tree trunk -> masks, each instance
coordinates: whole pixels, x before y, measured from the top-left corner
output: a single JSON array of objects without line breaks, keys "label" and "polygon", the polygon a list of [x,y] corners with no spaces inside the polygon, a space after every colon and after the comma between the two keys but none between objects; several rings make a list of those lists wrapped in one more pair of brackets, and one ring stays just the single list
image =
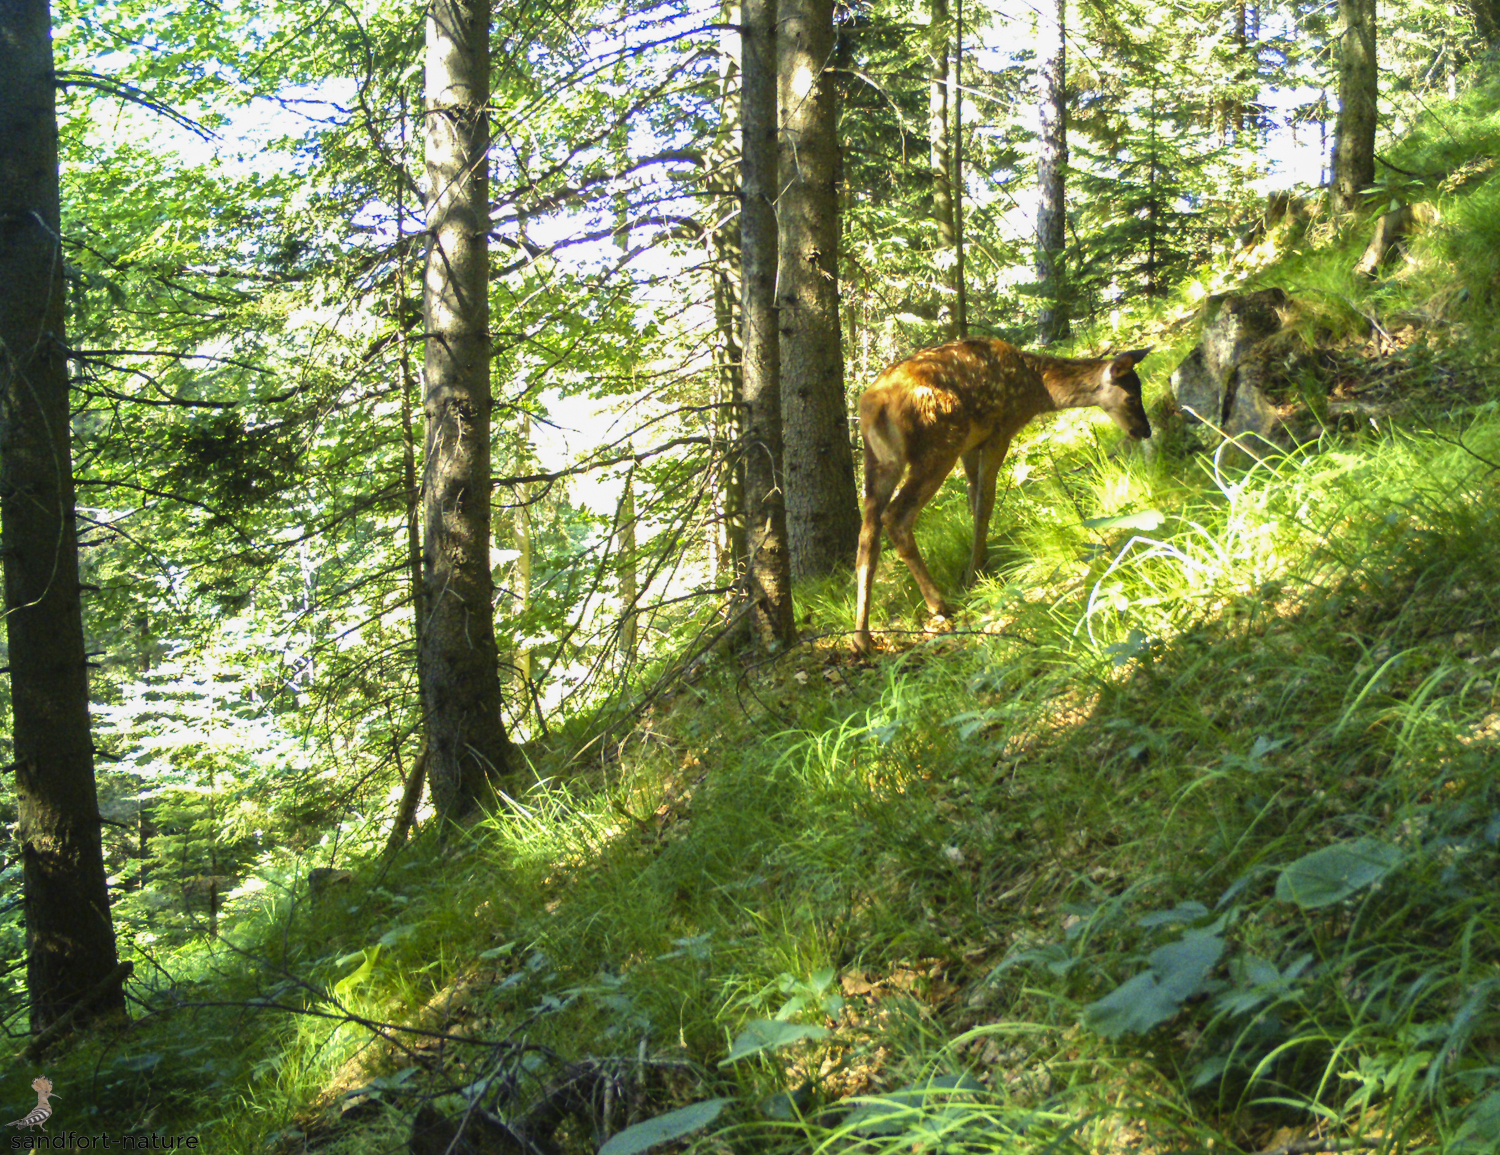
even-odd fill
[{"label": "tree trunk", "polygon": [[[521,611],[529,610],[532,604],[533,540],[531,515],[532,485],[523,483],[515,489],[515,499],[518,503],[514,513],[513,527],[518,555],[516,569],[518,604]],[[532,685],[533,669],[532,651],[522,644],[516,652],[514,665],[525,695],[529,700],[535,692]],[[523,411],[521,443],[529,459],[530,411]]]},{"label": "tree trunk", "polygon": [[928,48],[930,64],[929,83],[929,113],[930,165],[932,177],[932,214],[936,227],[936,238],[944,299],[938,315],[945,318],[945,330],[948,340],[958,337],[956,306],[956,240],[952,180],[951,122],[949,112],[949,42],[952,31],[947,0],[931,0]]},{"label": "tree trunk", "polygon": [[741,58],[741,208],[740,230],[742,354],[741,384],[743,401],[747,576],[754,605],[751,622],[762,646],[789,646],[795,634],[784,500],[778,330],[775,300],[778,260],[778,231],[774,206],[777,174],[777,0],[743,0]]},{"label": "tree trunk", "polygon": [[387,854],[393,853],[404,844],[419,807],[426,776],[427,751],[424,743],[419,749],[411,770],[405,779],[394,822],[385,849]]},{"label": "tree trunk", "polygon": [[1339,110],[1335,135],[1330,196],[1332,209],[1337,213],[1351,212],[1358,205],[1361,192],[1371,186],[1374,180],[1374,144],[1377,119],[1376,0],[1339,0]]},{"label": "tree trunk", "polygon": [[[416,403],[416,384],[411,362],[410,335],[407,319],[408,286],[407,255],[405,244],[405,180],[398,174],[395,196],[397,208],[398,244],[397,289],[395,309],[401,389],[402,451],[402,482],[406,500],[407,568],[413,607],[412,633],[418,670],[418,750],[411,773],[404,779],[402,796],[387,844],[387,853],[403,845],[417,812],[426,778],[426,710],[424,694],[425,681],[420,671],[423,660],[422,638],[428,616],[421,543],[422,527],[421,491],[417,481],[415,438],[413,415]],[[401,107],[402,153],[405,157],[407,119],[404,94]]]},{"label": "tree trunk", "polygon": [[[736,307],[742,295],[735,277],[739,249],[732,233],[733,222],[715,229],[710,244],[713,273],[716,330],[715,353],[718,388],[714,435],[717,444],[739,446],[744,440],[744,401],[739,324]],[[719,529],[717,523],[709,539],[715,550],[709,572],[715,578],[746,571],[747,559],[743,457],[731,452],[725,468],[723,487],[719,502],[723,528],[722,551],[719,547]]]},{"label": "tree trunk", "polygon": [[848,411],[844,390],[837,273],[839,227],[836,183],[839,169],[836,91],[825,66],[833,52],[832,0],[781,0],[777,36],[778,96],[781,118],[778,215],[780,256],[778,305],[781,340],[781,388],[787,524],[793,574],[799,578],[826,575],[852,566],[857,548],[860,517],[855,494]]},{"label": "tree trunk", "polygon": [[432,0],[427,15],[426,110],[429,245],[424,290],[427,341],[425,362],[424,581],[429,609],[422,639],[421,675],[427,710],[428,779],[442,820],[462,819],[490,795],[491,786],[512,778],[509,746],[502,723],[490,564],[490,432],[491,404],[488,319],[488,134],[489,6],[487,0]]},{"label": "tree trunk", "polygon": [[637,657],[638,637],[638,617],[636,607],[639,599],[637,557],[637,527],[634,488],[634,468],[627,472],[617,511],[616,545],[618,554],[619,592],[621,611],[619,638],[620,667],[622,672],[628,670]]},{"label": "tree trunk", "polygon": [[1038,341],[1043,347],[1070,334],[1067,304],[1065,253],[1066,239],[1065,174],[1067,162],[1065,73],[1066,69],[1065,24],[1066,0],[1052,0],[1040,9],[1039,51],[1045,55],[1041,73],[1039,110],[1041,128],[1038,167],[1038,195],[1036,272],[1041,298],[1038,320]]},{"label": "tree trunk", "polygon": [[712,181],[714,227],[704,237],[711,271],[716,331],[714,344],[717,388],[713,433],[715,442],[725,453],[722,489],[717,496],[716,520],[708,537],[710,548],[709,573],[716,584],[728,585],[748,568],[743,456],[735,450],[744,443],[745,424],[739,308],[743,296],[739,282],[739,214],[740,183],[737,177],[742,127],[739,117],[740,62],[740,4],[724,0],[720,8],[721,32],[719,38],[720,65],[718,99],[720,118],[714,132],[709,168],[718,175]]},{"label": "tree trunk", "polygon": [[1459,7],[1470,15],[1475,27],[1475,31],[1488,49],[1494,49],[1500,42],[1500,0],[1461,0]]},{"label": "tree trunk", "polygon": [[[31,1032],[36,1035],[78,1005],[114,972],[118,963],[103,866],[82,619],[71,452],[53,59],[47,0],[0,0],[0,511],[13,721],[12,739],[22,858]],[[84,1012],[89,1015],[124,1008],[123,992],[117,983]]]},{"label": "tree trunk", "polygon": [[964,176],[962,75],[963,49],[963,0],[955,0],[954,39],[949,82],[952,110],[952,127],[950,136],[951,170],[951,184],[953,195],[954,248],[953,284],[954,296],[954,324],[958,338],[968,336],[965,235],[964,230]]}]

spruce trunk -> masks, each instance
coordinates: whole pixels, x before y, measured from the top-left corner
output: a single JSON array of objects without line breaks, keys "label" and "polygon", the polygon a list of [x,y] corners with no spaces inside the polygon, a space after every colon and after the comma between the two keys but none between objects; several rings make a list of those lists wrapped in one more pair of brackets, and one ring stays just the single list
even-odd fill
[{"label": "spruce trunk", "polygon": [[839,167],[836,90],[826,66],[833,53],[832,0],[781,0],[777,34],[777,90],[781,128],[778,181],[779,267],[778,320],[780,331],[782,429],[784,440],[787,525],[793,575],[799,578],[821,576],[852,567],[858,542],[860,516],[855,491],[848,410],[844,389],[837,264],[839,233],[837,186]]},{"label": "spruce trunk", "polygon": [[1374,182],[1374,144],[1377,121],[1376,0],[1339,0],[1339,108],[1333,153],[1331,191],[1331,208],[1338,213],[1350,212],[1357,207],[1361,193]]},{"label": "spruce trunk", "polygon": [[949,40],[951,32],[948,0],[931,0],[928,48],[930,64],[929,87],[929,110],[930,168],[932,176],[932,214],[936,229],[937,253],[948,255],[940,264],[943,270],[940,278],[943,300],[938,313],[944,322],[945,336],[951,340],[958,336],[956,305],[957,289],[955,282],[957,257],[952,180],[949,103]]},{"label": "spruce trunk", "polygon": [[70,429],[53,58],[47,0],[0,0],[0,509],[13,722],[12,736],[25,913],[30,1028],[34,1036],[84,1003],[83,1015],[123,1008],[123,991],[110,979],[118,965],[102,855],[82,617]]},{"label": "spruce trunk", "polygon": [[1065,0],[1053,0],[1041,9],[1040,49],[1045,55],[1041,75],[1039,108],[1041,132],[1038,165],[1038,194],[1036,276],[1041,296],[1038,318],[1038,342],[1044,346],[1069,335],[1065,256],[1066,234],[1065,177],[1068,154],[1066,135],[1066,79]]},{"label": "spruce trunk", "polygon": [[466,816],[490,795],[492,786],[511,779],[510,748],[503,728],[490,568],[490,438],[491,404],[488,320],[488,0],[432,0],[427,16],[426,133],[429,244],[424,289],[426,336],[424,515],[423,573],[428,613],[420,634],[427,728],[428,778],[440,818],[451,821]]},{"label": "spruce trunk", "polygon": [[779,370],[780,362],[775,297],[778,261],[778,232],[774,206],[777,167],[776,0],[744,0],[742,9],[741,166],[742,209],[740,230],[742,354],[741,383],[744,419],[744,490],[747,522],[746,542],[753,628],[762,646],[788,646],[795,637],[783,478],[783,456]]}]

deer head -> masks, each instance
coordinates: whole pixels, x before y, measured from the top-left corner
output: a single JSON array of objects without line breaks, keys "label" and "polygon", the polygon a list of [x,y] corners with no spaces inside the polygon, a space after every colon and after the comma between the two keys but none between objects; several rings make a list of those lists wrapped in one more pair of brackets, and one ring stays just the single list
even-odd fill
[{"label": "deer head", "polygon": [[1126,352],[1118,355],[1105,366],[1095,403],[1106,412],[1122,431],[1136,439],[1149,439],[1152,431],[1142,400],[1142,384],[1134,368],[1151,352],[1149,348]]}]

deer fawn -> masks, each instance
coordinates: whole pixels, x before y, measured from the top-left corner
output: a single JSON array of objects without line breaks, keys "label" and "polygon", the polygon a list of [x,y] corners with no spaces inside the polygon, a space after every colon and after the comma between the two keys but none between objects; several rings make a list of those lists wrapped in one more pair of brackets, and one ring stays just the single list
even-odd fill
[{"label": "deer fawn", "polygon": [[1143,439],[1152,435],[1135,367],[1151,350],[1141,349],[1105,358],[1069,359],[1022,351],[999,339],[968,339],[925,350],[884,370],[859,401],[859,417],[864,446],[864,503],[858,553],[855,646],[867,654],[873,647],[868,625],[875,566],[880,552],[882,522],[897,553],[911,571],[932,614],[950,614],[920,555],[913,533],[914,521],[960,459],[964,465],[974,529],[972,556],[965,575],[966,586],[984,568],[988,526],[994,504],[997,474],[1014,436],[1039,414],[1070,408],[1099,406],[1130,436]]}]

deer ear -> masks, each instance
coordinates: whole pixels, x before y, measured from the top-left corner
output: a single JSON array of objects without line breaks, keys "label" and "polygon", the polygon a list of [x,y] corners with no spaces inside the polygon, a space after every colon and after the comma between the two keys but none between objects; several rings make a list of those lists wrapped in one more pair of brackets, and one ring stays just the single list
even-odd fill
[{"label": "deer ear", "polygon": [[1110,380],[1114,380],[1130,372],[1151,352],[1151,347],[1122,353],[1115,356],[1111,361],[1108,367],[1108,375]]}]

